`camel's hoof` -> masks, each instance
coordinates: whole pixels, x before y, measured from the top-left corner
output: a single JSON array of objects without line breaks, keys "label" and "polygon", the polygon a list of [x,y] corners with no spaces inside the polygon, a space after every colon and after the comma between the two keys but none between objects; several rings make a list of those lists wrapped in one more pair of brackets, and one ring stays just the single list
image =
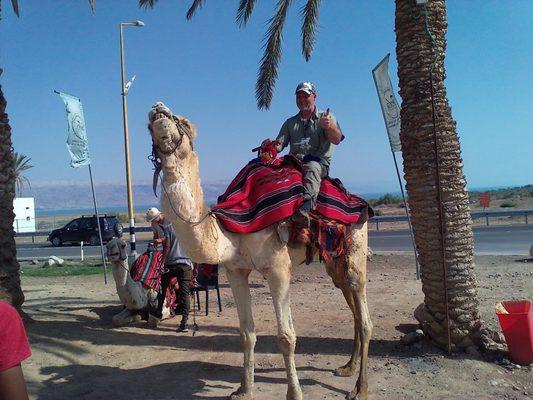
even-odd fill
[{"label": "camel's hoof", "polygon": [[367,395],[366,393],[358,392],[357,389],[353,389],[348,395],[347,393],[346,399],[349,400],[367,400]]},{"label": "camel's hoof", "polygon": [[239,387],[239,389],[231,394],[228,398],[228,400],[253,400],[253,397],[251,392],[243,392]]},{"label": "camel's hoof", "polygon": [[349,377],[354,375],[355,371],[355,367],[351,367],[347,365],[340,367],[335,370],[334,373],[336,376],[345,377]]},{"label": "camel's hoof", "polygon": [[348,395],[347,393],[346,400],[362,400],[359,396],[357,392],[354,390],[352,390]]}]

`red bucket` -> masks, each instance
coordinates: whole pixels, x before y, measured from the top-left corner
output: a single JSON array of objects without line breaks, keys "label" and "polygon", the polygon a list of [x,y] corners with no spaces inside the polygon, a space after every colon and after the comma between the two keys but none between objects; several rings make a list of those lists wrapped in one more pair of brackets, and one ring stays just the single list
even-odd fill
[{"label": "red bucket", "polygon": [[498,310],[496,311],[502,331],[505,337],[510,354],[511,359],[517,364],[526,365],[533,363],[533,309],[531,300],[515,300],[513,301],[506,301],[500,302],[508,313]]}]

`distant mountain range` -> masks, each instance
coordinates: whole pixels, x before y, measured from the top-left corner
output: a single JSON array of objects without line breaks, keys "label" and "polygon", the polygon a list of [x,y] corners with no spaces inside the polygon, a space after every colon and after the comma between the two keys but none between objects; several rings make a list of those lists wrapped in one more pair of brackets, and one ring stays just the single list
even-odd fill
[{"label": "distant mountain range", "polygon": [[[36,210],[64,210],[89,208],[93,207],[92,193],[90,185],[81,185],[64,184],[60,185],[33,186],[24,190],[21,197],[34,197]],[[100,209],[122,207],[127,208],[127,193],[125,185],[111,184],[99,184],[95,186],[96,199]],[[155,197],[152,189],[152,185],[146,184],[133,184],[132,189],[135,205],[158,205],[160,202],[160,192],[158,191],[158,197]],[[219,195],[223,194],[230,182],[215,182],[211,183],[202,184],[205,199],[208,204],[215,203]]]},{"label": "distant mountain range", "polygon": [[[25,189],[21,197],[34,197],[36,211],[59,210],[92,209],[93,205],[92,196],[90,185],[73,184],[69,183],[34,186]],[[100,210],[104,210],[110,208],[127,210],[127,194],[125,185],[105,183],[95,185],[96,198]],[[140,206],[157,206],[160,202],[160,193],[161,187],[159,186],[158,197],[154,196],[151,184],[134,184],[132,188],[136,210]],[[230,181],[215,181],[202,184],[206,203],[210,205],[216,203],[218,196],[224,193]],[[400,192],[388,191],[390,192],[359,193],[347,184],[347,189],[368,200],[378,198],[383,194],[388,193],[399,196]],[[532,185],[527,185],[520,188],[513,188],[527,191],[530,197],[532,192]],[[471,194],[475,196],[477,191],[486,191],[479,188],[470,188]],[[498,192],[507,193],[508,189],[499,189]]]}]

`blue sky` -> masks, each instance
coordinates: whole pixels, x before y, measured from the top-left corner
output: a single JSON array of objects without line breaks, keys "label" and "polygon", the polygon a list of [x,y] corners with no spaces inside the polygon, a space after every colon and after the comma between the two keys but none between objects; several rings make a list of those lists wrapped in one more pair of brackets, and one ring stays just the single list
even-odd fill
[{"label": "blue sky", "polygon": [[[128,98],[133,182],[142,183],[151,181],[150,142],[146,127],[148,110],[155,101],[162,100],[176,113],[186,116],[199,128],[196,148],[200,158],[201,177],[204,182],[230,180],[253,155],[250,150],[267,137],[275,137],[283,121],[296,112],[293,93],[298,81],[312,80],[318,88],[318,105],[335,113],[347,138],[336,150],[330,175],[342,179],[350,189],[359,193],[398,191],[397,178],[371,73],[372,69],[387,53],[391,53],[390,76],[397,91],[394,24],[394,1],[346,0],[324,1],[320,14],[320,25],[316,49],[310,62],[306,63],[301,55],[299,6],[304,2],[295,0],[284,33],[283,56],[272,106],[269,111],[257,111],[254,95],[255,82],[266,23],[274,8],[275,1],[259,1],[247,29],[241,29],[234,24],[237,1],[207,2],[192,21],[184,20],[188,2],[161,1],[154,10],[139,9],[135,0],[96,1],[96,15],[91,14],[87,1],[57,1],[25,0],[20,2],[22,18],[16,18],[6,0],[0,22],[2,86],[7,100],[15,150],[31,157],[34,167],[27,174],[33,185],[56,183],[88,182],[86,167],[76,170],[69,167],[66,146],[66,121],[63,104],[53,89],[79,96],[83,101],[94,176],[97,182],[123,183],[125,179],[120,81],[119,22],[142,20],[147,25],[143,28],[125,27],[126,66],[127,76],[137,75]],[[532,40],[533,2],[526,0],[502,1],[449,0],[446,63],[448,96],[461,141],[468,187],[520,185],[533,183]]]}]

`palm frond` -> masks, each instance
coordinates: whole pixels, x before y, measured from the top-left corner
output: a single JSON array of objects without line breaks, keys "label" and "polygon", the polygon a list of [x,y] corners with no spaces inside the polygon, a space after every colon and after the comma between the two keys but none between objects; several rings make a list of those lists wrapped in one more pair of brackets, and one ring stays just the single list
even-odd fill
[{"label": "palm frond", "polygon": [[31,159],[25,155],[14,152],[13,155],[13,159],[15,174],[19,176],[21,172],[29,169],[33,167],[33,166],[28,164]]},{"label": "palm frond", "polygon": [[11,0],[12,2],[13,9],[14,11],[18,18],[20,16],[19,13],[19,11],[18,0]]},{"label": "palm frond", "polygon": [[158,0],[139,0],[139,7],[143,7],[146,9],[150,8],[154,8],[154,7]]},{"label": "palm frond", "polygon": [[94,0],[87,0],[89,1],[89,5],[93,14],[95,14],[95,7]]},{"label": "palm frond", "polygon": [[321,4],[321,0],[308,0],[304,7],[302,7],[301,13],[303,18],[302,29],[302,52],[306,60],[309,61],[315,45],[315,35],[317,30],[318,22],[318,12]]},{"label": "palm frond", "polygon": [[196,11],[200,6],[201,8],[205,0],[194,0],[186,15],[186,19],[189,20],[193,17]]},{"label": "palm frond", "polygon": [[241,27],[245,27],[253,11],[254,5],[255,7],[255,0],[240,0],[238,8],[237,13],[236,23]]},{"label": "palm frond", "polygon": [[13,165],[16,188],[17,193],[20,195],[25,183],[31,188],[30,182],[28,178],[22,175],[22,171],[23,172],[33,167],[33,166],[29,164],[30,158],[25,155],[14,152],[13,155]]},{"label": "palm frond", "polygon": [[281,49],[283,28],[285,21],[288,8],[293,0],[278,0],[277,8],[275,14],[269,21],[270,26],[265,37],[264,52],[258,74],[256,85],[256,98],[259,109],[269,109],[273,95],[274,89],[278,74],[279,63],[282,53]]}]

